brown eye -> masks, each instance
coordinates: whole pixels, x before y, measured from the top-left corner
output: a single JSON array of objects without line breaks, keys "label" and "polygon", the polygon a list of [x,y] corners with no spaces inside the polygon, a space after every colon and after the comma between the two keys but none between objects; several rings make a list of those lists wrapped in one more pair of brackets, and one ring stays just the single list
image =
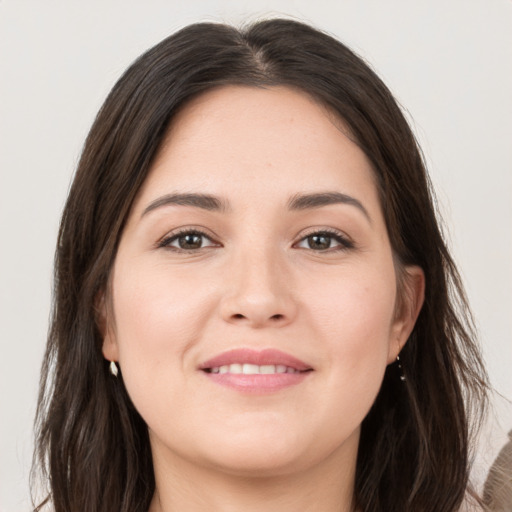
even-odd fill
[{"label": "brown eye", "polygon": [[203,236],[198,234],[193,233],[189,233],[178,237],[177,239],[178,245],[181,249],[198,249],[202,247],[203,241]]},{"label": "brown eye", "polygon": [[183,231],[183,232],[167,237],[159,243],[159,247],[177,251],[195,251],[207,247],[211,247],[217,245],[205,234],[198,231]]},{"label": "brown eye", "polygon": [[336,232],[322,231],[312,233],[300,240],[296,247],[303,249],[309,249],[317,252],[326,251],[339,251],[354,248],[354,243],[340,233]]},{"label": "brown eye", "polygon": [[329,235],[321,234],[316,234],[308,236],[306,239],[309,249],[320,250],[325,250],[331,248],[331,238]]}]

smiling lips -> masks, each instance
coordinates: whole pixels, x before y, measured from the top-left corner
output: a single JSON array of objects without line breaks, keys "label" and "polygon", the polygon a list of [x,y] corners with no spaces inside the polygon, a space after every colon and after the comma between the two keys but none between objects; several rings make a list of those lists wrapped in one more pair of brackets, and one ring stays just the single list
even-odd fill
[{"label": "smiling lips", "polygon": [[274,392],[299,383],[313,371],[312,367],[290,355],[273,349],[268,349],[261,351],[257,351],[246,349],[236,349],[224,353],[205,362],[199,368],[207,377],[216,383],[248,393],[265,393]]}]

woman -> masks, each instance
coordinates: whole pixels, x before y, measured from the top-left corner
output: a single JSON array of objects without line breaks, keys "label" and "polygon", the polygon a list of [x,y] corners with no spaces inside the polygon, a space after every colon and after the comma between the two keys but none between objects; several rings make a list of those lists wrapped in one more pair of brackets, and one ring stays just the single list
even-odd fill
[{"label": "woman", "polygon": [[55,307],[44,367],[39,409],[38,456],[50,482],[49,500],[56,511],[282,510],[363,511],[456,511],[467,493],[472,427],[482,417],[487,385],[459,277],[441,235],[422,158],[411,130],[387,88],[365,63],[342,44],[305,24],[279,19],[260,22],[241,30],[215,23],[188,26],[142,55],[115,85],[91,129],[63,215],[57,248]]}]

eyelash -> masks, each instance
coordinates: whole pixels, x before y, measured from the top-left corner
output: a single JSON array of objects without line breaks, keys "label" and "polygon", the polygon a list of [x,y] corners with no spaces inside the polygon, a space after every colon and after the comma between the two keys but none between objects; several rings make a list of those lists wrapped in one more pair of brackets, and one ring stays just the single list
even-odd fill
[{"label": "eyelash", "polygon": [[324,236],[332,239],[340,245],[337,247],[314,251],[316,250],[309,248],[308,250],[315,252],[327,253],[328,252],[336,252],[343,251],[356,248],[354,242],[345,235],[338,231],[333,229],[325,228],[326,229],[315,230],[308,233],[301,238],[298,243],[302,242],[313,236]]},{"label": "eyelash", "polygon": [[182,237],[189,235],[194,235],[202,237],[207,239],[212,242],[212,246],[218,246],[218,244],[215,244],[210,236],[203,231],[196,229],[185,228],[170,234],[170,235],[165,237],[157,244],[158,248],[164,248],[176,252],[187,253],[196,252],[206,247],[201,247],[197,249],[185,249],[178,247],[172,247],[170,244],[175,241]]},{"label": "eyelash", "polygon": [[[170,234],[162,239],[157,245],[158,248],[164,248],[174,252],[189,253],[197,252],[208,247],[220,246],[214,242],[211,237],[203,231],[196,229],[187,228]],[[333,229],[321,229],[309,233],[302,237],[294,246],[304,241],[313,236],[323,236],[333,240],[339,244],[337,247],[318,250],[307,248],[307,250],[324,253],[331,252],[336,252],[348,250],[355,248],[355,244],[347,237],[338,231]],[[195,249],[186,249],[171,246],[170,244],[187,235],[193,235],[203,237],[212,242],[212,245]]]}]

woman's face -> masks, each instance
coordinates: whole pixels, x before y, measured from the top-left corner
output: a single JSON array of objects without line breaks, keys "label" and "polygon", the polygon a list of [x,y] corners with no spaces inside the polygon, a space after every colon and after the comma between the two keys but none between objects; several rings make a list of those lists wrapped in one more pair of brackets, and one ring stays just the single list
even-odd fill
[{"label": "woman's face", "polygon": [[393,259],[371,166],[363,152],[334,124],[330,115],[306,95],[283,87],[265,89],[231,86],[211,91],[194,100],[176,116],[167,138],[134,205],[121,240],[111,280],[112,314],[108,317],[103,349],[106,359],[118,361],[125,384],[134,405],[148,424],[154,459],[174,465],[182,462],[223,471],[252,475],[284,474],[329,462],[355,464],[360,425],[378,393],[386,366],[393,361],[411,330],[422,299],[422,272],[409,268],[412,293],[399,313],[394,310],[398,289]]}]

